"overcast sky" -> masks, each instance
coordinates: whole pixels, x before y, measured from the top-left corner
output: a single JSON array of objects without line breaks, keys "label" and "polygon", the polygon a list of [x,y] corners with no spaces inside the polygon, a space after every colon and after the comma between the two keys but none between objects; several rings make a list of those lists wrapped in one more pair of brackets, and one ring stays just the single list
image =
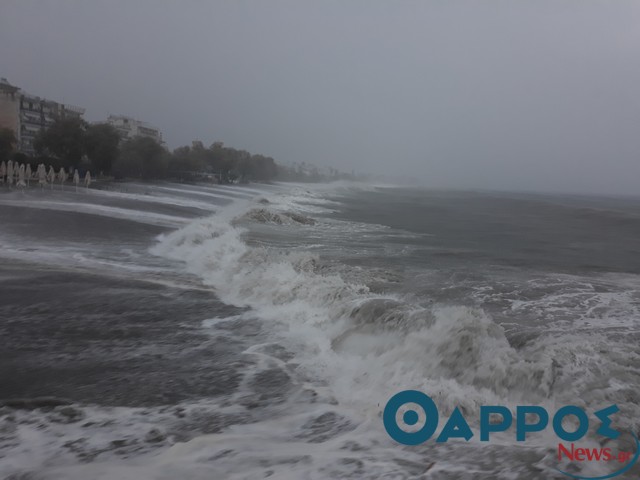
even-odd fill
[{"label": "overcast sky", "polygon": [[444,187],[583,192],[640,193],[640,0],[408,1],[276,1],[116,0],[90,1],[0,0],[0,75],[31,93],[85,107],[87,120],[105,119],[108,114],[126,114],[159,126],[171,148],[199,139],[208,145],[214,141],[268,155],[283,163],[304,161],[336,168],[411,177],[431,186]]}]

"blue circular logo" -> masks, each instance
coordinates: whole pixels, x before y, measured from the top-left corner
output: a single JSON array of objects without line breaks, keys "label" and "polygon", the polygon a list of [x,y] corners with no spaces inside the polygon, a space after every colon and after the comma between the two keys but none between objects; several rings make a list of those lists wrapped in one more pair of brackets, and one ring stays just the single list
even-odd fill
[{"label": "blue circular logo", "polygon": [[[436,406],[432,399],[427,395],[419,391],[411,390],[405,390],[394,395],[386,404],[383,414],[383,420],[384,426],[388,434],[397,442],[406,445],[417,445],[422,443],[429,439],[436,431],[438,424],[438,411]],[[396,416],[399,409],[409,403],[414,403],[422,407],[426,415],[426,421],[423,427],[419,430],[415,432],[406,432],[400,428],[396,420]],[[413,410],[409,410],[404,413],[403,418],[404,423],[408,425],[415,425],[418,421],[418,413]]]}]

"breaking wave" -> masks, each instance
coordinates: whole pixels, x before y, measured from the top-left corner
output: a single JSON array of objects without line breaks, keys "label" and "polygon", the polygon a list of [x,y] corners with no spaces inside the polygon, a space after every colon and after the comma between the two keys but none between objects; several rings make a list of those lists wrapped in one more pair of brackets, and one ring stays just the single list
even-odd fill
[{"label": "breaking wave", "polygon": [[[459,406],[475,430],[480,405],[539,404],[556,411],[558,405],[575,404],[588,409],[618,403],[632,420],[621,428],[639,428],[638,371],[637,325],[638,279],[613,277],[598,279],[548,274],[489,277],[476,270],[460,275],[426,265],[420,251],[430,245],[419,233],[332,216],[341,194],[349,195],[350,184],[337,186],[291,187],[252,191],[228,189],[228,202],[208,218],[165,223],[180,229],[159,237],[151,252],[163,258],[119,251],[126,267],[116,265],[110,250],[100,258],[76,256],[76,263],[105,271],[116,266],[121,273],[213,290],[221,300],[240,309],[212,306],[196,329],[201,336],[186,348],[202,349],[203,359],[185,366],[185,378],[206,371],[216,393],[155,407],[109,407],[75,404],[56,398],[26,398],[0,404],[0,477],[45,479],[126,478],[282,478],[286,479],[367,478],[552,478],[557,461],[550,448],[558,439],[546,431],[522,445],[514,442],[514,431],[496,435],[490,444],[477,442],[427,442],[414,450],[396,445],[385,432],[380,417],[385,402],[398,391],[411,388],[429,393],[443,417]],[[162,187],[197,197],[192,206],[198,208],[227,191]],[[23,244],[15,255],[33,255]],[[415,259],[423,262],[405,269]]]},{"label": "breaking wave", "polygon": [[253,204],[236,205],[208,218],[198,220],[183,228],[163,236],[152,249],[153,253],[185,262],[188,270],[197,275],[226,303],[251,308],[256,315],[270,322],[295,352],[300,371],[307,377],[328,382],[337,401],[361,409],[373,409],[399,389],[416,388],[432,392],[442,411],[450,411],[457,406],[473,411],[490,401],[513,402],[534,397],[541,402],[551,394],[554,381],[554,363],[549,357],[540,355],[528,357],[511,346],[502,328],[480,309],[460,306],[421,306],[399,296],[375,294],[365,283],[349,283],[338,272],[328,273],[318,256],[304,252],[282,250],[275,247],[250,247],[244,239],[247,230],[238,220],[278,223],[314,225],[317,221],[305,216],[303,221],[295,221],[296,216],[268,209],[263,201],[259,209]]},{"label": "breaking wave", "polygon": [[[385,282],[394,282],[397,275],[393,268],[352,266],[340,253],[331,256],[336,250],[349,245],[341,236],[358,245],[358,237],[378,239],[405,233],[379,225],[334,222],[322,216],[337,206],[317,193],[302,190],[234,205],[162,237],[152,249],[155,254],[181,261],[227,304],[248,308],[248,315],[259,317],[272,332],[265,344],[255,346],[250,353],[266,354],[303,390],[274,419],[226,432],[221,437],[201,438],[180,450],[179,456],[209,451],[229,442],[239,448],[238,461],[261,465],[283,464],[274,470],[284,478],[310,477],[379,478],[391,474],[403,479],[423,474],[432,467],[446,473],[442,478],[468,478],[486,478],[499,470],[508,478],[525,463],[537,471],[550,471],[557,462],[552,449],[558,439],[546,431],[528,441],[525,449],[514,445],[513,434],[495,435],[490,445],[455,443],[434,448],[426,443],[417,451],[398,449],[385,434],[380,417],[386,401],[399,390],[414,389],[426,392],[434,399],[441,415],[449,415],[457,406],[475,429],[481,405],[541,405],[552,411],[565,404],[576,404],[588,408],[615,403],[624,404],[633,422],[625,427],[637,430],[640,408],[631,399],[635,372],[627,366],[637,355],[631,346],[622,353],[610,352],[610,341],[567,332],[528,328],[526,341],[499,325],[484,309],[468,305],[444,304],[422,297],[412,288],[408,294],[388,293]],[[306,238],[332,246],[318,250],[330,257],[315,255],[304,246]],[[258,223],[260,232],[272,227],[281,233],[267,236],[267,241],[253,241]],[[611,375],[629,380],[629,384],[602,381]],[[313,221],[296,222],[290,217],[291,211]],[[490,462],[499,449],[502,460],[499,466]],[[289,467],[283,452],[296,452]],[[321,451],[299,442],[323,443]],[[291,238],[301,239],[297,249]],[[268,463],[274,455],[280,460]]]},{"label": "breaking wave", "polygon": [[315,220],[307,216],[293,212],[275,213],[263,208],[252,209],[242,216],[241,219],[253,221],[261,223],[270,223],[278,225],[296,223],[306,225],[315,225]]}]

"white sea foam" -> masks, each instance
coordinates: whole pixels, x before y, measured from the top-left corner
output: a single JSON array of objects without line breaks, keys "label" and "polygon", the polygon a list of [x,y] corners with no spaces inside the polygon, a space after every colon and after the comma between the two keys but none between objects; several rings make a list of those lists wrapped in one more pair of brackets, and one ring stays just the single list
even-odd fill
[{"label": "white sea foam", "polygon": [[140,193],[131,193],[109,190],[98,190],[94,189],[89,192],[92,195],[139,201],[139,202],[156,203],[158,204],[196,208],[203,210],[214,211],[218,208],[217,206],[207,202],[193,200],[176,195],[170,196],[163,196],[155,194],[155,189],[151,189],[151,193],[144,194]]},{"label": "white sea foam", "polygon": [[187,224],[189,220],[181,217],[152,212],[109,206],[100,204],[82,203],[59,201],[53,201],[49,199],[37,200],[26,200],[0,199],[0,205],[49,210],[83,213],[133,221],[161,226],[174,227]]},{"label": "white sea foam", "polygon": [[[227,303],[251,307],[263,318],[285,327],[288,340],[299,349],[298,361],[306,375],[329,381],[337,398],[356,409],[378,411],[377,405],[399,389],[410,387],[439,391],[438,399],[445,411],[463,403],[473,412],[480,403],[510,398],[513,402],[536,391],[538,400],[548,397],[553,377],[551,360],[542,356],[527,359],[510,347],[501,328],[480,311],[463,307],[442,307],[429,310],[405,304],[400,298],[387,297],[399,305],[395,311],[374,311],[359,324],[354,319],[367,303],[384,299],[371,293],[366,286],[348,283],[338,275],[327,275],[317,272],[318,259],[309,253],[280,251],[274,248],[251,248],[243,240],[243,229],[232,225],[234,219],[247,209],[247,205],[231,209],[209,218],[196,221],[184,228],[164,236],[153,249],[153,253],[184,261],[189,271],[198,275]],[[407,329],[385,328],[384,317],[410,325]]]},{"label": "white sea foam", "polygon": [[[580,403],[587,408],[613,402],[618,398],[612,388],[594,383],[603,373],[589,370],[605,360],[599,351],[611,344],[605,339],[593,341],[581,333],[557,336],[554,342],[546,337],[517,350],[511,345],[502,328],[478,308],[455,306],[420,307],[393,295],[380,296],[372,293],[366,285],[346,282],[340,275],[322,274],[317,257],[307,253],[281,251],[277,248],[249,247],[243,240],[243,229],[232,225],[247,207],[243,206],[200,221],[162,237],[153,253],[184,261],[189,271],[198,275],[228,303],[250,307],[261,317],[271,322],[297,354],[298,371],[306,377],[325,382],[343,410],[371,427],[373,438],[380,434],[374,420],[380,413],[380,406],[394,393],[408,387],[429,392],[444,413],[458,406],[476,418],[480,404],[541,404],[552,410],[563,403]],[[557,439],[547,436],[540,439],[540,447],[552,445]],[[287,209],[295,208],[297,201],[294,194],[287,199]],[[377,302],[384,305],[363,314],[362,309]],[[303,203],[314,195],[304,192],[298,202]],[[625,355],[638,356],[631,348]]]},{"label": "white sea foam", "polygon": [[[288,250],[274,246],[250,246],[245,240],[250,224],[236,221],[254,208],[266,208],[273,212],[326,213],[337,206],[319,193],[337,193],[326,186],[313,191],[301,186],[292,193],[268,195],[269,204],[240,200],[210,217],[193,221],[176,231],[161,236],[151,251],[156,255],[185,263],[187,271],[200,277],[224,302],[251,309],[233,320],[258,317],[271,327],[267,338],[262,338],[245,352],[261,359],[256,369],[271,367],[291,374],[295,387],[284,402],[270,407],[269,415],[244,425],[231,425],[220,433],[200,436],[123,463],[110,457],[85,465],[56,462],[43,478],[261,478],[268,474],[275,478],[420,478],[428,469],[434,476],[459,473],[461,478],[487,478],[499,470],[503,478],[520,478],[519,464],[533,465],[547,479],[554,460],[546,447],[557,445],[557,438],[546,433],[536,437],[524,448],[515,448],[512,436],[498,435],[492,445],[456,442],[414,450],[402,449],[387,437],[379,417],[387,399],[399,390],[414,388],[430,393],[444,414],[459,406],[473,422],[482,404],[540,404],[552,410],[562,404],[577,403],[589,408],[610,403],[628,393],[628,385],[605,384],[603,377],[609,368],[625,368],[624,364],[640,361],[632,348],[611,364],[602,365],[603,351],[611,345],[606,338],[594,339],[579,333],[542,336],[521,348],[513,347],[503,329],[481,308],[456,305],[426,306],[400,294],[376,294],[368,286],[367,271],[351,275],[341,275],[341,268],[325,268],[320,257],[304,251]],[[328,419],[333,432],[320,440],[313,426],[318,418]],[[354,224],[349,226],[357,234],[389,232],[388,227]],[[273,344],[285,347],[293,356],[286,359],[267,353]],[[545,306],[512,302],[514,314]],[[320,239],[329,221],[313,227],[302,226]],[[203,326],[213,331],[230,319],[205,320]],[[247,371],[243,395],[255,395],[248,386],[256,371]],[[240,395],[215,408],[238,408]],[[325,243],[334,244],[329,227]],[[297,228],[295,223],[275,228]],[[490,463],[499,455],[499,465]]]},{"label": "white sea foam", "polygon": [[235,193],[234,189],[230,190],[220,189],[215,187],[207,188],[197,188],[158,186],[153,187],[161,190],[186,195],[202,196],[222,200],[231,201],[235,200],[239,197],[245,198],[255,196],[244,193]]}]

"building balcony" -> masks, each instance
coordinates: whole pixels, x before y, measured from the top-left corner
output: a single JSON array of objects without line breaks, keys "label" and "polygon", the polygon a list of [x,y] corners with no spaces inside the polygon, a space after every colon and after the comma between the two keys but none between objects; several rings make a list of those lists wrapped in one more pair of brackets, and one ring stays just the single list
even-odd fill
[{"label": "building balcony", "polygon": [[85,113],[85,109],[81,107],[73,106],[74,105],[61,104],[61,109],[65,112],[79,116],[83,115]]}]

